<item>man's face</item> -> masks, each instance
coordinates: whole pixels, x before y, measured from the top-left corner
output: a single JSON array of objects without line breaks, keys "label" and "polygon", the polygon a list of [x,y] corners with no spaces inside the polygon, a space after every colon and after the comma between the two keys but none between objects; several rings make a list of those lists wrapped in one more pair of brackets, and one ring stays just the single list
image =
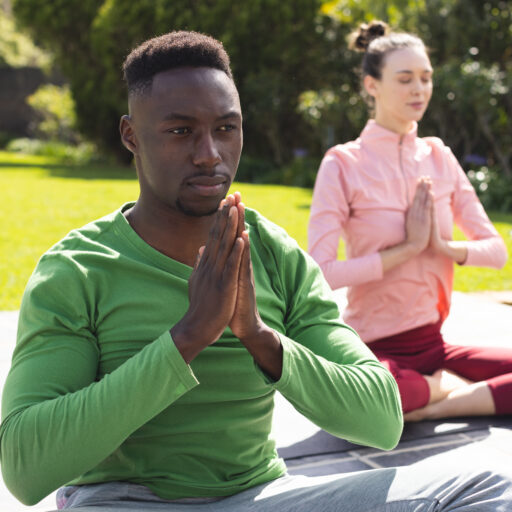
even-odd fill
[{"label": "man's face", "polygon": [[154,76],[151,92],[130,98],[130,130],[132,144],[127,144],[122,122],[121,129],[124,144],[135,154],[141,189],[141,198],[159,207],[170,208],[184,215],[194,216],[210,215],[216,211],[221,200],[226,194],[236,173],[242,148],[242,119],[239,98],[235,85],[224,72],[213,68],[180,68],[163,72]]}]

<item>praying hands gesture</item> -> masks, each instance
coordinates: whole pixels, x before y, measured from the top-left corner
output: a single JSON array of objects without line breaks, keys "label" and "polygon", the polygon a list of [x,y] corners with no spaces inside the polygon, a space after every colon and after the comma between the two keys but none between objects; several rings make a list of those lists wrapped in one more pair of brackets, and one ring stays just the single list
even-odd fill
[{"label": "praying hands gesture", "polygon": [[467,254],[467,246],[465,242],[458,242],[442,239],[440,232],[436,211],[435,200],[430,177],[422,176],[418,180],[414,197],[405,219],[405,238],[403,242],[395,246],[380,251],[383,269],[385,272],[417,255],[428,248],[446,256],[460,264],[466,260]]},{"label": "praying hands gesture", "polygon": [[240,192],[226,197],[221,203],[206,244],[200,248],[189,282],[189,308],[182,319],[171,330],[171,335],[178,349],[187,363],[193,360],[203,349],[217,341],[228,326],[247,349],[262,369],[275,379],[279,379],[282,368],[282,351],[280,341],[276,333],[263,323],[257,310],[254,280],[250,252],[250,243],[248,234],[245,230],[245,208],[241,200]]},{"label": "praying hands gesture", "polygon": [[[438,219],[436,213],[436,207],[433,199],[430,211],[431,215],[431,227],[429,243],[429,247],[437,253],[443,254],[452,260],[460,264],[464,263],[467,257],[467,243],[463,241],[444,240],[441,236],[439,226]],[[431,193],[433,197],[433,192],[431,192]]]}]

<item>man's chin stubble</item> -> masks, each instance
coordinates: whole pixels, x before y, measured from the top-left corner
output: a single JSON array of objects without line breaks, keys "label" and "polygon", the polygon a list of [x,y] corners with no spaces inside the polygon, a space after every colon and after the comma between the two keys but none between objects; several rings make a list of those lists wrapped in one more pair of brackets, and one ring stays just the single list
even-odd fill
[{"label": "man's chin stubble", "polygon": [[218,209],[220,202],[213,208],[208,209],[203,211],[187,207],[187,206],[182,204],[178,198],[176,205],[180,212],[186,215],[194,217],[199,217],[210,216],[216,213]]}]

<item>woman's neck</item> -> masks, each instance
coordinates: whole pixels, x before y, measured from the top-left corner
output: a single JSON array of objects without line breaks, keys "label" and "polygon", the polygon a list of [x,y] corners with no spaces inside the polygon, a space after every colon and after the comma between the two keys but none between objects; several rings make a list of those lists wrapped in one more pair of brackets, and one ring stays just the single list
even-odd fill
[{"label": "woman's neck", "polygon": [[400,135],[404,135],[410,132],[414,125],[414,121],[401,122],[398,120],[376,115],[374,119],[377,124],[381,127]]}]

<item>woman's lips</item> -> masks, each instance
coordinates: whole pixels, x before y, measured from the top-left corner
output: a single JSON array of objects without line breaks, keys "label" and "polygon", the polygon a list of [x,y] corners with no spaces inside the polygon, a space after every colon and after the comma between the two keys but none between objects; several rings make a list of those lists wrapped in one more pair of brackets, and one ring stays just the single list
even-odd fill
[{"label": "woman's lips", "polygon": [[415,103],[410,103],[409,106],[416,110],[420,110],[423,109],[424,105],[424,103],[420,102],[413,102]]}]

